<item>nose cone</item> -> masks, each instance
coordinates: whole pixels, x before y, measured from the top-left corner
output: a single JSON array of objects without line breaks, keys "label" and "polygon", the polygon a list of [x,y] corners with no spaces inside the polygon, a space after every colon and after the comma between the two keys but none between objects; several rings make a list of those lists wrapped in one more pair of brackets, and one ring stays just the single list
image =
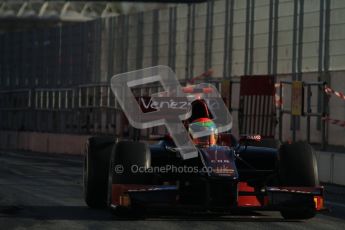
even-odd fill
[{"label": "nose cone", "polygon": [[230,147],[222,146],[215,146],[217,145],[206,148],[202,148],[201,152],[205,161],[205,164],[207,168],[207,172],[212,176],[230,177],[230,178],[234,179],[238,178],[238,174],[235,163],[234,159],[233,151],[228,148]]}]

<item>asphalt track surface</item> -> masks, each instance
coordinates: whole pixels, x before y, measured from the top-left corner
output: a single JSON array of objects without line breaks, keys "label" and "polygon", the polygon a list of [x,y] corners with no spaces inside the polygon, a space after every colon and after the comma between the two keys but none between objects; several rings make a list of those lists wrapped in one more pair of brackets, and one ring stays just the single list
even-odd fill
[{"label": "asphalt track surface", "polygon": [[328,213],[318,214],[315,218],[305,221],[286,221],[276,212],[257,212],[237,214],[229,216],[215,216],[204,214],[187,215],[183,213],[147,213],[145,218],[137,219],[127,219],[114,216],[109,210],[91,210],[83,203],[82,182],[82,158],[78,156],[55,155],[21,152],[10,152],[0,151],[0,229],[130,229],[247,229],[344,229],[345,223],[345,187],[326,185],[326,196],[328,207],[332,210]]}]

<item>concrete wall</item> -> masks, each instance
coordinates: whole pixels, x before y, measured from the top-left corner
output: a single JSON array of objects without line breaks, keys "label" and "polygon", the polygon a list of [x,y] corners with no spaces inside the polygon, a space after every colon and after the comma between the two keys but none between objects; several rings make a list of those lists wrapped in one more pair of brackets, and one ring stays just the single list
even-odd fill
[{"label": "concrete wall", "polygon": [[36,152],[45,153],[53,153],[74,154],[78,155],[85,152],[85,146],[87,139],[90,137],[86,135],[79,135],[59,134],[49,133],[27,132],[1,131],[0,134],[0,143],[1,149],[18,150],[32,151]]},{"label": "concrete wall", "polygon": [[[330,117],[332,117],[336,119],[345,120],[345,101],[333,95],[330,99],[329,106],[330,112]],[[333,143],[337,145],[345,145],[345,128],[335,125],[330,125],[328,129],[329,141],[329,143]],[[336,90],[344,93],[345,91],[345,80],[344,76],[345,72],[343,71],[338,71],[336,72],[332,72],[331,75],[331,86]],[[345,48],[345,44],[344,42],[344,46]]]},{"label": "concrete wall", "polygon": [[[233,70],[231,76],[243,76],[245,51],[245,41],[248,36],[253,37],[253,74],[264,74],[268,72],[267,68],[269,41],[270,0],[256,0],[254,9],[253,34],[246,34],[247,17],[246,12],[246,1],[240,0],[234,0],[233,22],[232,26],[233,30],[232,36],[233,40],[232,60]],[[302,72],[313,72],[318,70],[318,63],[320,4],[320,0],[304,0],[304,7],[302,31]],[[293,34],[295,29],[300,29],[299,25],[294,29],[294,0],[280,0],[278,5],[277,18],[278,22],[277,45],[277,74],[284,74],[291,73],[292,67]],[[159,13],[159,34],[153,34],[153,26],[154,22],[153,11],[144,12],[144,52],[143,67],[150,66],[152,61],[152,41],[156,35],[159,39],[158,48],[159,64],[167,64],[167,48],[169,36],[169,9],[161,9]],[[330,11],[330,41],[329,45],[330,51],[330,70],[344,70],[345,51],[343,45],[345,41],[345,34],[344,2],[340,0],[331,0]],[[214,77],[223,77],[224,39],[230,39],[224,35],[226,20],[226,0],[215,0],[212,9],[212,66],[215,71]],[[194,34],[194,66],[193,73],[197,75],[204,71],[205,43],[207,24],[207,3],[192,5],[195,9],[194,17],[195,25],[192,29]],[[183,78],[185,74],[185,67],[186,46],[189,8],[185,5],[178,5],[176,21],[177,26],[176,43],[176,59],[178,75]],[[133,38],[130,47],[136,48]],[[134,68],[130,62],[130,69]],[[129,16],[135,18],[136,14]]]},{"label": "concrete wall", "polygon": [[339,184],[340,185],[345,185],[345,167],[344,169],[345,161],[345,155],[343,154],[327,152],[317,152],[316,156],[317,156],[318,165],[319,173],[319,177],[320,181],[327,183]]},{"label": "concrete wall", "polygon": [[[206,3],[191,5],[180,5],[171,8],[144,12],[142,25],[137,23],[138,14],[129,15],[130,26],[129,31],[128,58],[125,70],[129,71],[158,64],[170,65],[169,60],[174,58],[174,68],[179,79],[187,79],[200,74],[208,69],[207,59],[211,59],[210,66],[213,70],[213,78],[230,78],[234,79],[245,74],[273,74],[277,75],[277,81],[298,79],[308,82],[326,80],[331,87],[340,92],[345,92],[345,81],[343,76],[345,68],[345,3],[341,0],[299,0],[295,6],[295,0],[257,0],[253,1],[233,0],[216,0],[212,3]],[[328,144],[345,146],[345,128],[329,124],[327,128]],[[334,119],[345,120],[345,101],[332,96],[329,102],[329,116]],[[320,119],[312,118],[311,131],[311,142],[321,143]],[[283,140],[292,139],[290,116],[286,115],[283,121]],[[296,135],[298,139],[306,139],[306,118],[302,117]],[[312,87],[312,112],[318,112],[319,104],[317,87]],[[284,108],[289,109],[291,96],[289,86],[285,86],[283,93]],[[238,90],[235,85],[232,99],[234,108],[238,106]],[[234,131],[236,135],[237,114],[234,112]],[[143,49],[137,47],[137,40],[142,40]],[[138,34],[138,26],[142,26],[142,35]],[[171,23],[175,23],[175,30],[171,30]],[[116,69],[109,77],[120,71]],[[142,60],[137,59],[142,51]],[[176,10],[176,16],[170,11]],[[171,54],[170,49],[176,50]],[[231,45],[231,49],[225,49]],[[172,37],[175,41],[171,42]]]}]

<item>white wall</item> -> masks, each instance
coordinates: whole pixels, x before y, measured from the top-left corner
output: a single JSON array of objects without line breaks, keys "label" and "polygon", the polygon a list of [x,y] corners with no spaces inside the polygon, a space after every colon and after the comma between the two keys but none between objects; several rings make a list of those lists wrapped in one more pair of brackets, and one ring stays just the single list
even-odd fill
[{"label": "white wall", "polygon": [[345,36],[344,32],[345,28],[345,8],[344,1],[340,0],[331,0],[331,8],[330,25],[331,23],[330,32],[330,56],[331,70],[343,70],[345,61],[345,53],[344,49],[345,45]]},{"label": "white wall", "polygon": [[319,178],[321,182],[338,184],[341,185],[345,185],[345,170],[344,166],[345,164],[345,154],[338,153],[322,152],[317,152],[316,155],[318,164]]}]

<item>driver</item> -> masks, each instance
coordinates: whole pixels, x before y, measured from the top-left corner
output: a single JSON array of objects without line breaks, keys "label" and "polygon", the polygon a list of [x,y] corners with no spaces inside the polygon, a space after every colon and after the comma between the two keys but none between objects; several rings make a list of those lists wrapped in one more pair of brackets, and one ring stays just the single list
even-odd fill
[{"label": "driver", "polygon": [[[215,124],[211,119],[207,118],[200,118],[193,121],[193,122],[189,124],[189,131],[192,136],[193,142],[196,145],[200,147],[209,147],[215,145],[216,145],[218,137],[218,132]],[[192,134],[198,133],[202,131],[204,135],[200,137],[194,138]]]}]

